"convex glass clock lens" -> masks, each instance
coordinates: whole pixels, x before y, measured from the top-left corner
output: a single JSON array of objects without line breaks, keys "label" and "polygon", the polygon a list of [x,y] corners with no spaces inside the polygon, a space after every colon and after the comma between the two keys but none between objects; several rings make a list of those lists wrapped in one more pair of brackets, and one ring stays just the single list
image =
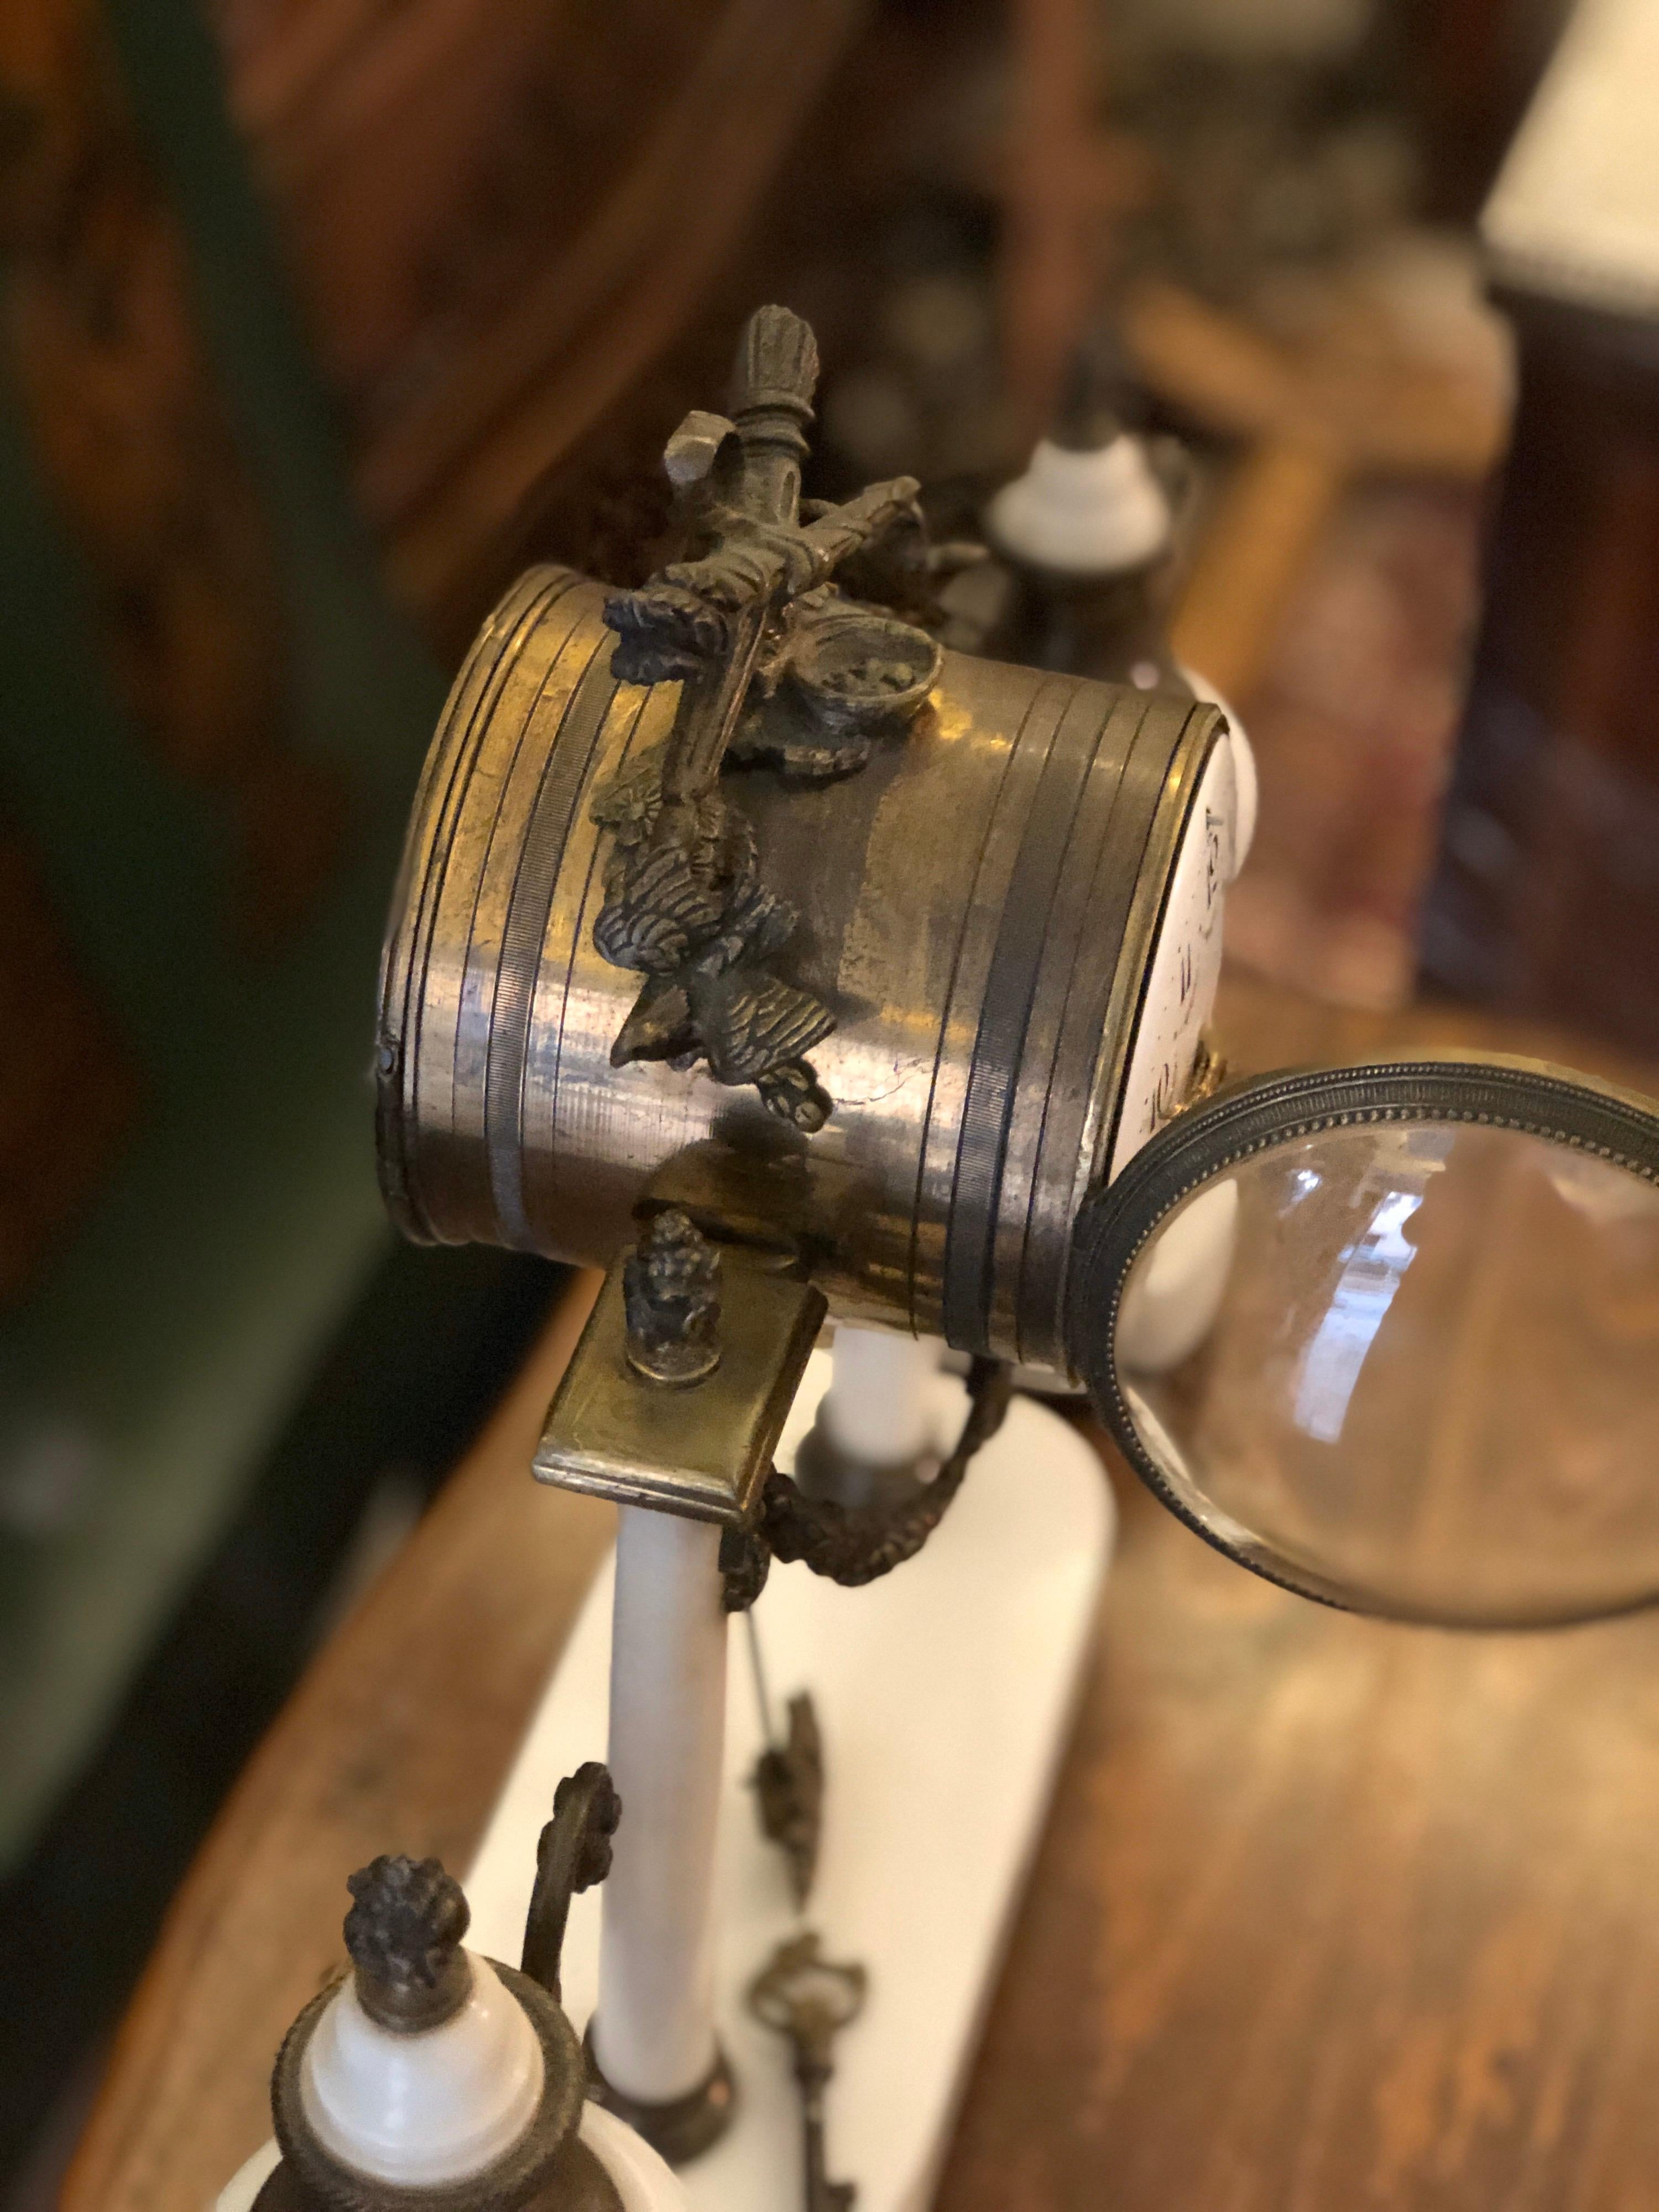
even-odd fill
[{"label": "convex glass clock lens", "polygon": [[[1363,1609],[1458,1624],[1540,1623],[1593,1616],[1659,1597],[1659,1194],[1651,1150],[1659,1126],[1607,1094],[1548,1084],[1527,1103],[1515,1069],[1419,1074],[1410,1099],[1396,1073],[1339,1071],[1345,1105],[1332,1121],[1303,1091],[1278,1111],[1236,1098],[1200,1111],[1212,1127],[1187,1134],[1185,1163],[1144,1159],[1139,1192],[1118,1196],[1117,1279],[1109,1298],[1083,1297],[1110,1337],[1109,1373],[1090,1377],[1142,1474],[1199,1530],[1243,1563],[1310,1594]],[[1378,1104],[1352,1112],[1370,1079]]]}]

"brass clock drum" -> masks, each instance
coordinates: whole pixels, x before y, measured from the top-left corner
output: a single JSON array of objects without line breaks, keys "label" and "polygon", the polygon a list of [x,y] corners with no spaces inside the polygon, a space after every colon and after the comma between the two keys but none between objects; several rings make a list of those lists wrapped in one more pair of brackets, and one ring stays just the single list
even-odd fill
[{"label": "brass clock drum", "polygon": [[[944,1337],[957,1348],[1053,1365],[1062,1358],[1061,1314],[1073,1219],[1115,1141],[1153,941],[1206,769],[1225,734],[1220,714],[1188,698],[1042,674],[947,653],[927,704],[856,774],[811,786],[763,764],[726,775],[754,830],[763,877],[785,891],[801,917],[787,953],[790,975],[835,1010],[837,1026],[813,1051],[835,1110],[811,1137],[781,1127],[754,1095],[661,1061],[611,1065],[638,981],[596,949],[606,832],[593,818],[597,794],[668,735],[678,687],[618,684],[599,586],[558,568],[525,576],[487,623],[453,690],[418,794],[386,956],[380,1032],[383,1178],[395,1216],[410,1234],[449,1241],[478,1239],[605,1265],[630,1238],[632,1211],[647,1182],[686,1148],[714,1139],[761,1164],[760,1205],[812,1252],[814,1276],[842,1314]],[[1157,1068],[1166,1105],[1184,1088],[1199,1029],[1185,1033],[1185,1063]]]}]

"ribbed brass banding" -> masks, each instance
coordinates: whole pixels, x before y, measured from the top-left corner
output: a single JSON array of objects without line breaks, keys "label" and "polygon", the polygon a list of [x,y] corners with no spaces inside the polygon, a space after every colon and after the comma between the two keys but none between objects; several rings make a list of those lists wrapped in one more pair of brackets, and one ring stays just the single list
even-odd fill
[{"label": "ribbed brass banding", "polygon": [[928,706],[860,773],[826,785],[790,784],[768,769],[727,770],[727,788],[756,830],[763,877],[799,908],[799,927],[774,964],[835,1010],[838,1028],[811,1055],[836,1109],[823,1130],[805,1139],[769,1115],[755,1094],[653,1062],[612,1068],[609,1054],[640,979],[603,961],[592,943],[606,840],[590,818],[597,787],[668,734],[677,693],[617,684],[599,586],[544,568],[523,577],[486,624],[452,692],[416,799],[384,959],[379,1048],[380,1155],[388,1203],[410,1234],[447,1241],[482,1239],[603,1264],[623,1244],[640,1191],[686,1147],[712,1138],[769,1163],[841,1312],[945,1334],[958,1347],[1057,1364],[1070,1226],[1108,1149],[1145,972],[1182,826],[1221,720],[1212,708],[948,654]]}]

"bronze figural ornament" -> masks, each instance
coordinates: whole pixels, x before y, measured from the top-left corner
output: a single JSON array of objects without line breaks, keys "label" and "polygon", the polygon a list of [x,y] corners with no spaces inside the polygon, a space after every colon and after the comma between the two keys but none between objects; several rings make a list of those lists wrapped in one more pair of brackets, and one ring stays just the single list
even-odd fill
[{"label": "bronze figural ornament", "polygon": [[[941,651],[922,631],[845,601],[828,580],[839,562],[875,538],[921,528],[915,480],[901,477],[799,522],[800,466],[819,363],[811,328],[786,310],[771,307],[750,318],[734,379],[731,419],[695,411],[670,441],[665,457],[699,555],[671,565],[643,588],[608,598],[603,618],[618,635],[611,673],[632,684],[680,684],[679,704],[665,745],[606,781],[592,801],[592,818],[613,837],[593,941],[605,959],[647,977],[611,1050],[614,1066],[653,1057],[686,1069],[702,1057],[721,1085],[753,1084],[770,1112],[804,1133],[820,1129],[832,1105],[805,1056],[835,1026],[835,1014],[811,992],[778,979],[766,964],[795,933],[796,911],[761,879],[754,831],[720,785],[721,764],[744,715],[755,714],[749,757],[777,757],[798,773],[836,775],[864,764],[875,727],[897,727],[922,702],[939,670]],[[815,746],[767,712],[781,687],[791,684],[820,735]]]},{"label": "bronze figural ornament", "polygon": [[696,1382],[712,1372],[720,1361],[720,1266],[718,1252],[679,1209],[666,1209],[650,1218],[624,1263],[623,1282],[629,1365],[650,1380],[672,1385]]}]

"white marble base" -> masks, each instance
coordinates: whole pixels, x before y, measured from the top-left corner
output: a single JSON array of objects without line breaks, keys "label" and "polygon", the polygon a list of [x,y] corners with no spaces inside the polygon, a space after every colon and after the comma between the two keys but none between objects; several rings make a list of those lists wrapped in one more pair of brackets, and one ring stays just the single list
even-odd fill
[{"label": "white marble base", "polygon": [[[797,1566],[775,1567],[757,1612],[774,1707],[810,1686],[824,1732],[828,1778],[826,1832],[810,1916],[831,1957],[861,1959],[872,1975],[869,2005],[842,2043],[830,2112],[830,2172],[857,2182],[860,2212],[921,2212],[929,2200],[1006,1933],[1045,1813],[1115,1532],[1112,1498],[1097,1457],[1057,1415],[1018,1398],[1000,1433],[979,1457],[944,1523],[922,1554],[867,1589],[844,1591]],[[746,1780],[762,1743],[743,1629],[734,1626],[729,1680],[726,1792],[716,1875],[721,2037],[740,2080],[741,2110],[727,2137],[679,2177],[698,2212],[777,2212],[798,2201],[799,2119],[785,2049],[743,2010],[742,1990],[794,1922],[781,1856],[760,1836]],[[612,1578],[607,1564],[590,1592],[468,1879],[471,1947],[516,1963],[533,1872],[534,1844],[560,1776],[605,1753]],[[598,1978],[599,1892],[575,1900],[565,1954],[564,2002],[580,2027],[592,2008]],[[829,1380],[829,1358],[815,1354],[780,1450],[786,1465]],[[953,1438],[966,1402],[961,1383],[943,1375],[933,1382],[940,1438]]]}]

